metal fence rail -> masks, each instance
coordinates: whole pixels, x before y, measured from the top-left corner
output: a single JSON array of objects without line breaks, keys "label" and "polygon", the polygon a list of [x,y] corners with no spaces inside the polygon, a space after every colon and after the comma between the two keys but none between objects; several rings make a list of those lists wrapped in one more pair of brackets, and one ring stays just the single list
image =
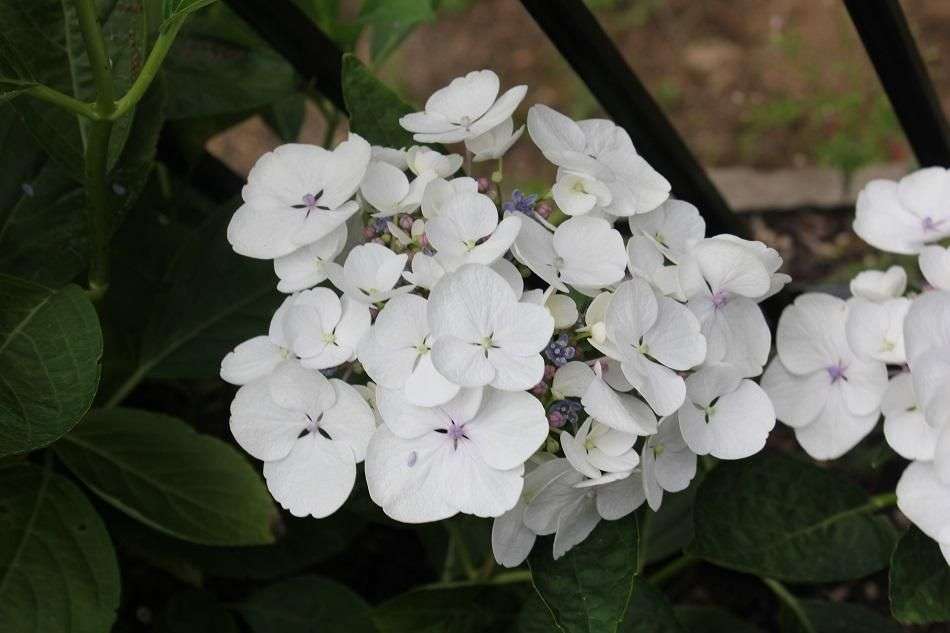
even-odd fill
[{"label": "metal fence rail", "polygon": [[923,166],[950,166],[950,128],[898,0],[844,0],[847,9],[918,161]]}]

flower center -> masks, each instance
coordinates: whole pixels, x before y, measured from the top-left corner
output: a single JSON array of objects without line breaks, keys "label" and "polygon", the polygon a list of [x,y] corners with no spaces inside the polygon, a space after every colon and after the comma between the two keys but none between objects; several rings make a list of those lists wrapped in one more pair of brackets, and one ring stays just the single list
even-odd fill
[{"label": "flower center", "polygon": [[729,299],[729,295],[727,291],[723,290],[719,290],[712,294],[711,299],[713,304],[716,309],[720,309],[728,303]]},{"label": "flower center", "polygon": [[833,384],[840,380],[847,380],[846,371],[847,368],[840,360],[837,364],[826,367],[826,370]]},{"label": "flower center", "polygon": [[468,439],[464,431],[465,425],[463,424],[458,424],[453,420],[446,429],[438,429],[438,432],[444,432],[453,444],[453,449],[457,450],[459,440],[464,439]]},{"label": "flower center", "polygon": [[944,222],[944,220],[935,221],[934,219],[929,216],[923,218],[921,222],[922,227],[925,232],[933,231],[937,231]]},{"label": "flower center", "polygon": [[295,209],[307,209],[306,218],[313,210],[330,210],[329,207],[320,204],[320,198],[323,194],[323,190],[321,190],[316,193],[308,193],[302,196],[300,204],[291,205]]}]

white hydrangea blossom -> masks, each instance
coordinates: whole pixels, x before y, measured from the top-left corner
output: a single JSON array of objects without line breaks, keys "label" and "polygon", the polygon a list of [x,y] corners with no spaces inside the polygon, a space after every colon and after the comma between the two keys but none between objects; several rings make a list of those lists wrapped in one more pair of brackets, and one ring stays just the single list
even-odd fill
[{"label": "white hydrangea blossom", "polygon": [[[542,154],[559,168],[544,198],[509,189],[500,161],[525,131],[512,117],[527,91],[520,85],[501,93],[496,73],[484,69],[456,79],[430,97],[424,109],[399,120],[418,143],[458,143],[458,154],[419,145],[405,148],[372,147],[356,133],[332,150],[297,144],[285,145],[261,157],[249,175],[243,203],[232,218],[227,237],[238,254],[273,260],[278,289],[288,295],[272,318],[268,332],[237,345],[222,361],[221,377],[240,387],[232,404],[231,430],[240,446],[264,463],[264,475],[274,498],[296,515],[327,516],[347,501],[362,461],[370,498],[395,520],[411,523],[441,520],[459,513],[495,518],[491,544],[499,564],[514,567],[525,560],[539,535],[554,535],[553,555],[557,558],[585,539],[601,520],[620,520],[645,503],[656,510],[665,494],[685,489],[696,474],[698,454],[738,460],[762,449],[776,416],[766,393],[753,380],[766,362],[771,339],[758,304],[788,281],[775,250],[731,236],[707,237],[699,209],[670,197],[670,184],[637,153],[626,132],[607,120],[573,121],[543,105],[530,108],[526,129]],[[917,390],[913,403],[941,397],[908,377],[880,407],[895,421],[910,415],[907,389]],[[860,281],[876,305],[899,299],[896,279]],[[897,430],[909,452],[938,462],[939,438],[933,433],[931,454],[920,448],[926,434],[919,424],[912,436]],[[940,251],[921,251],[934,287],[945,282],[946,257]],[[463,152],[472,164],[498,160],[492,181],[462,173]],[[916,356],[915,341],[904,344],[912,368],[940,361]],[[893,328],[859,332],[873,348],[875,333],[890,336]]]},{"label": "white hydrangea blossom", "polygon": [[846,300],[822,294],[804,294],[782,314],[777,337],[777,353],[763,378],[763,387],[772,399],[778,419],[793,428],[800,444],[814,458],[829,459],[841,456],[872,431],[882,414],[884,439],[898,455],[910,461],[896,488],[898,507],[920,529],[938,543],[950,564],[950,385],[950,252],[940,242],[950,236],[950,171],[931,166],[894,181],[874,180],[859,193],[853,230],[870,245],[887,252],[916,255],[923,283],[917,284],[903,267],[862,271],[850,281],[851,298]]}]

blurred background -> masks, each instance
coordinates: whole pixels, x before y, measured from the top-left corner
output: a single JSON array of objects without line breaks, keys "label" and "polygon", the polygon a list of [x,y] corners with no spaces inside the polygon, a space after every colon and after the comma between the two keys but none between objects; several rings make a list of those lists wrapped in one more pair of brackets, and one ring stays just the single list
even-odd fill
[{"label": "blurred background", "polygon": [[[588,4],[734,209],[750,216],[756,237],[779,249],[796,281],[845,279],[854,267],[868,264],[866,249],[849,231],[855,193],[872,177],[898,177],[913,167],[913,157],[842,2],[830,0],[588,0]],[[431,92],[470,70],[492,68],[501,76],[503,87],[526,82],[530,91],[515,119],[522,119],[532,103],[545,103],[577,118],[605,116],[598,104],[518,1],[508,0],[443,0],[375,70],[410,103],[421,105]],[[950,102],[950,3],[945,0],[903,0],[902,5],[946,112]],[[206,147],[242,175],[259,156],[282,141],[261,116],[253,116],[210,138]],[[366,60],[372,59],[372,32],[347,42],[346,26],[357,23],[361,2],[344,0],[333,18],[326,17],[321,0],[296,0],[299,5],[316,17],[335,38]],[[553,171],[526,136],[506,158],[506,173],[517,174],[523,188],[542,190],[553,180]],[[311,104],[298,137],[305,142],[323,143],[327,122]],[[345,126],[338,127],[335,137],[345,134]]]}]

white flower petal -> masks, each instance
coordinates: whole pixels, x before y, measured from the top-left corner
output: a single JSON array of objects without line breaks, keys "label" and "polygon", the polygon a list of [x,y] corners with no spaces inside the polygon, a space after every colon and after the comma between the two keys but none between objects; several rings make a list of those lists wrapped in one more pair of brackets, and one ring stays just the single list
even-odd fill
[{"label": "white flower petal", "polygon": [[315,432],[297,440],[288,456],[278,461],[267,461],[262,468],[268,489],[276,501],[296,517],[310,516],[320,518],[328,516],[340,508],[349,496],[355,482],[356,468],[351,449],[344,443],[327,440]]}]

